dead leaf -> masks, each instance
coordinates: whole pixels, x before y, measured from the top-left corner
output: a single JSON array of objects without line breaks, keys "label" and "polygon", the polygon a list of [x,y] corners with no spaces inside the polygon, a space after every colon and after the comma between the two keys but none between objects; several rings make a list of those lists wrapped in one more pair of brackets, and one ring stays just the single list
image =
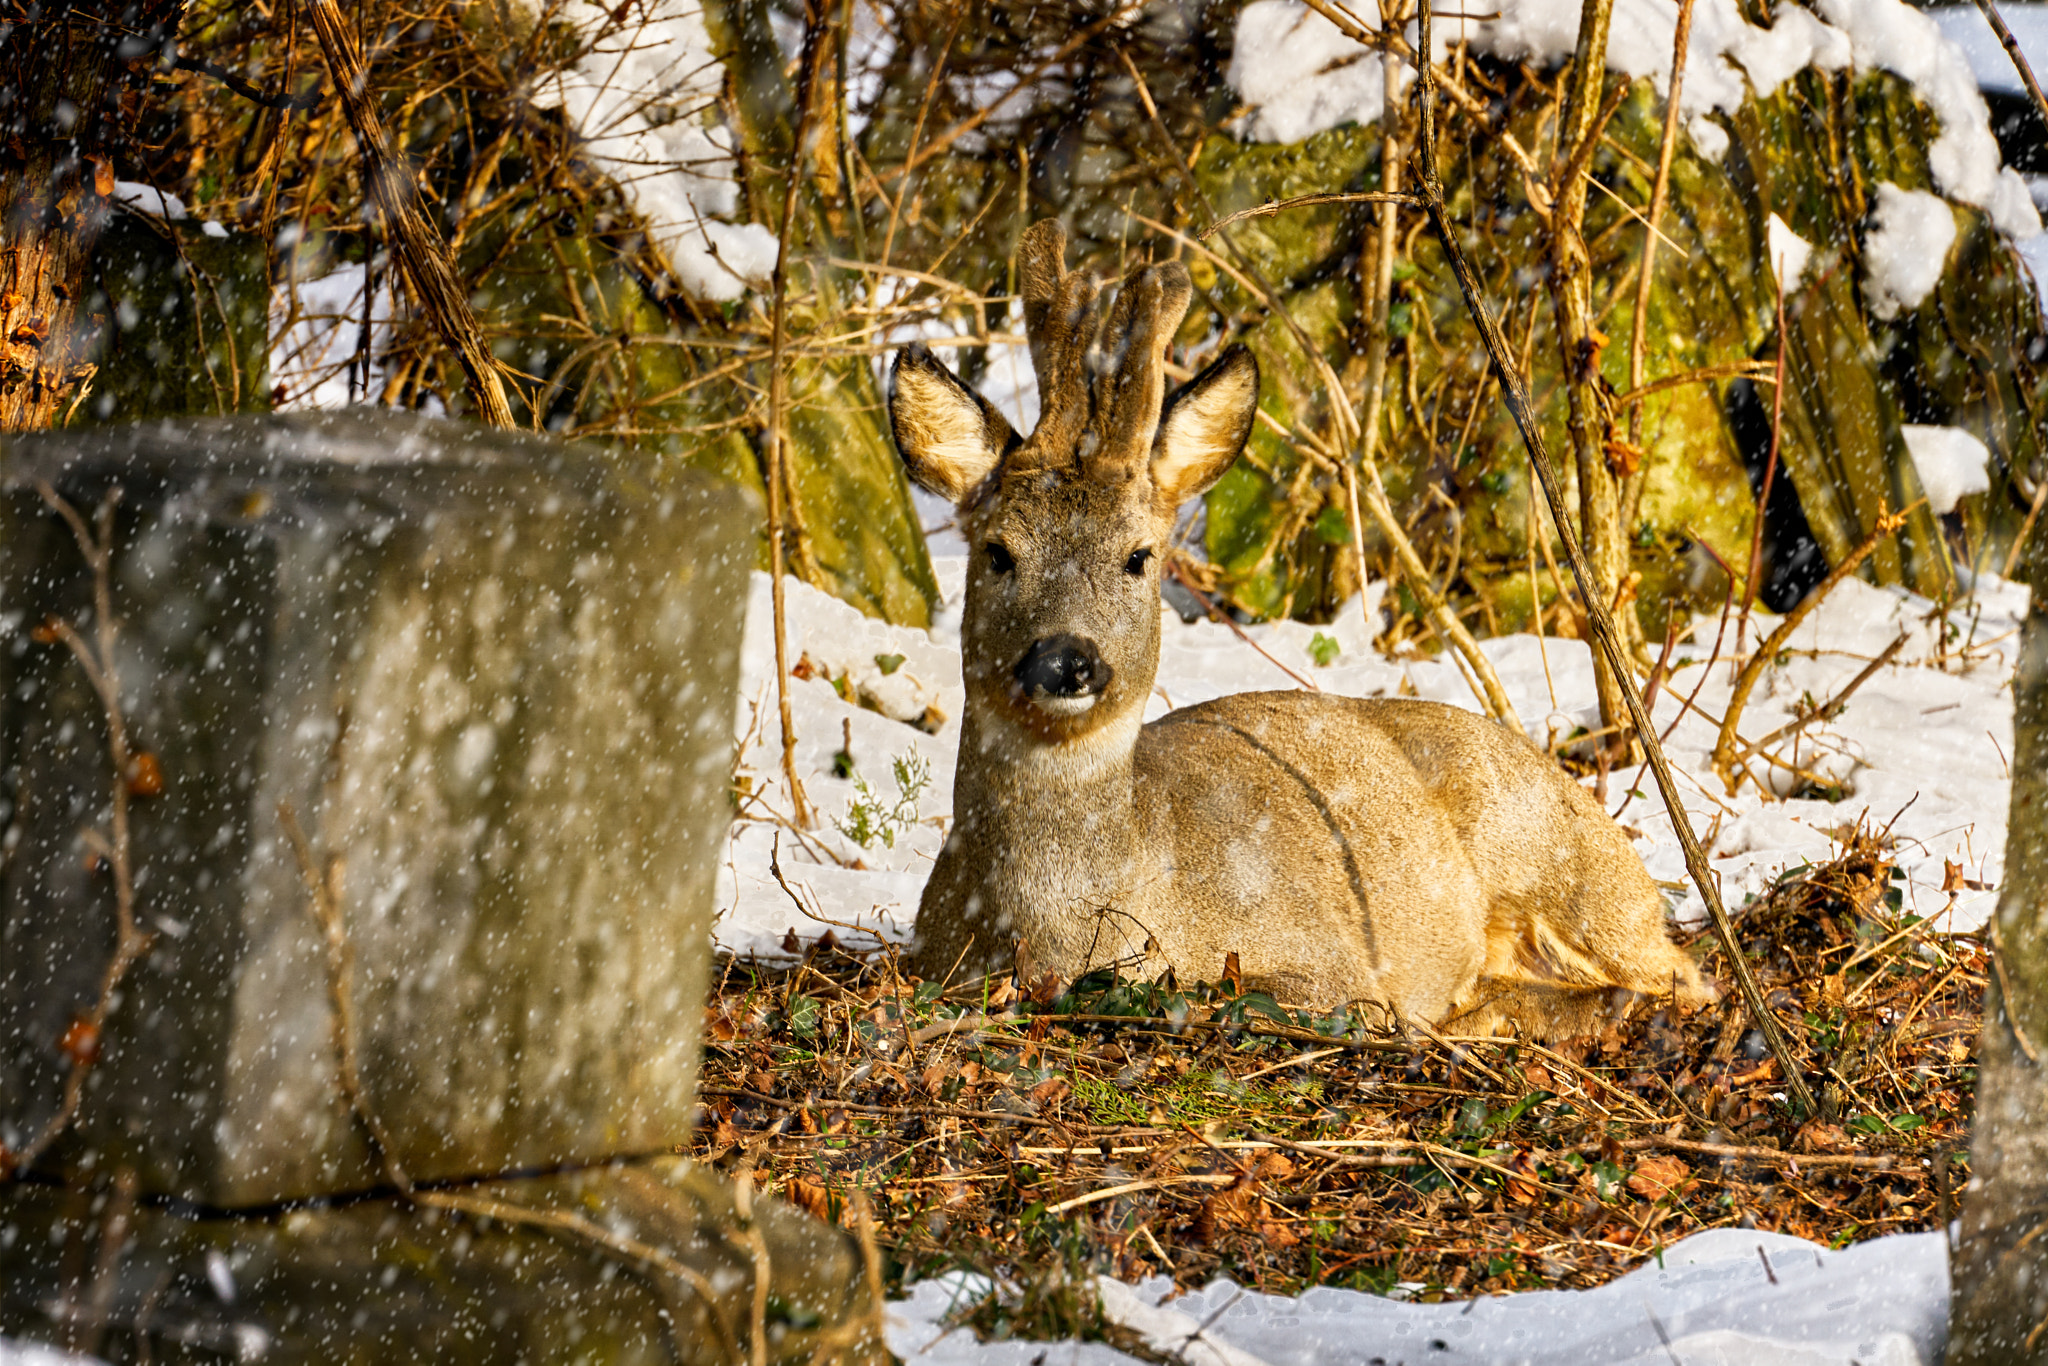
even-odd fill
[{"label": "dead leaf", "polygon": [[787,1200],[817,1218],[830,1221],[830,1193],[823,1183],[811,1177],[798,1176],[790,1179],[784,1190],[784,1195]]},{"label": "dead leaf", "polygon": [[1028,1093],[1029,1098],[1035,1105],[1044,1106],[1052,1104],[1065,1097],[1071,1091],[1065,1077],[1055,1076],[1034,1086]]},{"label": "dead leaf", "polygon": [[1508,1195],[1516,1204],[1527,1205],[1534,1204],[1541,1194],[1541,1187],[1537,1164],[1528,1151],[1520,1151],[1507,1164],[1510,1170],[1520,1174],[1511,1178],[1506,1182]]},{"label": "dead leaf", "polygon": [[73,1019],[58,1041],[59,1050],[73,1063],[82,1066],[89,1066],[98,1060],[100,1052],[100,1030],[89,1020],[81,1016]]},{"label": "dead leaf", "polygon": [[1691,1177],[1690,1168],[1685,1162],[1673,1156],[1657,1155],[1640,1159],[1625,1183],[1630,1190],[1649,1199],[1660,1199],[1677,1189]]},{"label": "dead leaf", "polygon": [[1839,1125],[1813,1123],[1805,1126],[1800,1136],[1804,1150],[1817,1153],[1843,1152],[1853,1148],[1853,1143]]},{"label": "dead leaf", "polygon": [[131,759],[126,785],[130,795],[138,797],[156,797],[164,792],[164,774],[159,760],[153,752],[145,750],[137,753]]},{"label": "dead leaf", "polygon": [[1295,1164],[1285,1156],[1278,1153],[1265,1153],[1260,1156],[1254,1168],[1255,1175],[1262,1179],[1275,1179],[1282,1180],[1292,1177],[1296,1170]]}]

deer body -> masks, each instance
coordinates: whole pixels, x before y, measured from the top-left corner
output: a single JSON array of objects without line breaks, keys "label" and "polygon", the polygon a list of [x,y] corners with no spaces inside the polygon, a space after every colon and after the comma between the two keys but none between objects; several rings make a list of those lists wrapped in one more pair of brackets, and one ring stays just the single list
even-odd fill
[{"label": "deer body", "polygon": [[1142,724],[1160,653],[1159,555],[1181,502],[1215,482],[1243,447],[1257,401],[1257,366],[1236,347],[1166,402],[1163,351],[1189,300],[1185,272],[1176,262],[1135,272],[1108,303],[1091,280],[1063,272],[1058,225],[1042,222],[1025,235],[1019,268],[1044,414],[1028,441],[920,347],[899,356],[890,387],[894,433],[913,478],[957,502],[973,554],[962,631],[967,695],[951,829],[922,899],[913,965],[928,976],[1011,969],[1073,978],[1111,963],[1134,975],[1212,976],[1234,952],[1245,980],[1290,1001],[1330,1006],[1375,1001],[1408,1020],[1560,1038],[1596,1026],[1615,989],[1701,1000],[1710,995],[1689,958],[1666,938],[1660,897],[1624,835],[1594,800],[1524,739],[1481,717],[1436,703],[1274,692],[1228,696]]}]

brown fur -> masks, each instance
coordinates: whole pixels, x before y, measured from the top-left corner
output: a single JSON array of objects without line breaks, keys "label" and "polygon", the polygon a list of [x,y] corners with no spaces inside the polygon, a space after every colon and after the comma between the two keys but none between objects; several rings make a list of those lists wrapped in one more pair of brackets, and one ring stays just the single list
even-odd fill
[{"label": "brown fur", "polygon": [[[1115,962],[1128,972],[1214,978],[1234,951],[1246,981],[1293,1002],[1378,1002],[1406,1018],[1479,1033],[1513,1029],[1544,1039],[1587,1032],[1635,993],[1699,1002],[1712,996],[1689,957],[1667,939],[1659,893],[1614,821],[1524,738],[1472,713],[1433,703],[1272,692],[1229,696],[1141,724],[1157,670],[1160,640],[1159,563],[1179,505],[1214,482],[1241,450],[1255,412],[1258,374],[1249,354],[1235,348],[1167,401],[1163,394],[1163,355],[1190,297],[1177,262],[1136,271],[1108,303],[1094,282],[1062,272],[1059,226],[1041,222],[1028,232],[1019,265],[1044,414],[1028,441],[920,347],[899,356],[890,394],[894,428],[913,477],[960,502],[961,526],[973,548],[963,626],[967,705],[957,770],[954,825],[922,899],[913,964],[927,975],[1008,970],[1019,956],[1066,979]],[[1066,636],[1091,643],[1111,676],[1092,698],[1026,691],[1017,667],[1036,643]]]}]

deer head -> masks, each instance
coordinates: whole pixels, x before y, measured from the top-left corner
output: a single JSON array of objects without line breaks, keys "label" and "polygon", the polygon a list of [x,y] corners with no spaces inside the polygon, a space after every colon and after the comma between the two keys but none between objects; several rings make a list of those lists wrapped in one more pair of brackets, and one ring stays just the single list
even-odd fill
[{"label": "deer head", "polygon": [[1020,438],[997,410],[919,344],[901,351],[892,369],[889,402],[894,438],[912,479],[958,506],[960,528],[973,549],[966,590],[962,643],[970,714],[995,730],[981,738],[1062,745],[1108,734],[1134,742],[1158,667],[1160,560],[1181,504],[1212,486],[1241,452],[1257,412],[1257,362],[1237,345],[1167,398],[1165,354],[1190,302],[1189,277],[1178,261],[1142,267],[1109,293],[1088,275],[1063,270],[1064,232],[1050,219],[1026,230],[1018,258],[1025,322],[1041,398],[1041,416],[1030,436]]}]

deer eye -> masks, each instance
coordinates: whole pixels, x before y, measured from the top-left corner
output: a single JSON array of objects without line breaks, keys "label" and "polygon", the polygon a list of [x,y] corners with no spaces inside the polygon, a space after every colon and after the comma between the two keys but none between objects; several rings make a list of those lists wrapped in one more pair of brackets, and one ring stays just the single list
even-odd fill
[{"label": "deer eye", "polygon": [[990,566],[997,574],[1009,574],[1015,567],[1014,559],[1006,547],[999,542],[991,541],[984,546]]},{"label": "deer eye", "polygon": [[1134,576],[1142,575],[1148,562],[1153,557],[1153,551],[1149,548],[1141,548],[1132,552],[1125,562],[1124,569],[1127,574]]}]

